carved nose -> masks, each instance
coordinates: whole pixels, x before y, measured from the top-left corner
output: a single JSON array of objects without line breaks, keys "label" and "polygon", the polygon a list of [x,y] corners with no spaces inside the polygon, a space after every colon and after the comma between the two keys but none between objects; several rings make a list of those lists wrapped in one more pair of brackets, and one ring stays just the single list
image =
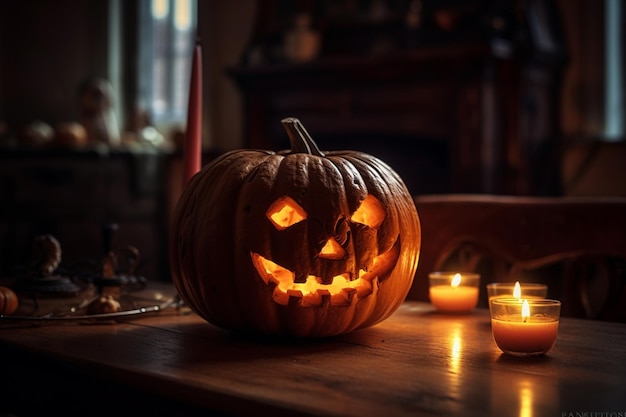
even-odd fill
[{"label": "carved nose", "polygon": [[331,238],[327,240],[327,241],[321,250],[319,254],[320,258],[337,260],[345,257],[346,253],[345,251],[335,239]]}]

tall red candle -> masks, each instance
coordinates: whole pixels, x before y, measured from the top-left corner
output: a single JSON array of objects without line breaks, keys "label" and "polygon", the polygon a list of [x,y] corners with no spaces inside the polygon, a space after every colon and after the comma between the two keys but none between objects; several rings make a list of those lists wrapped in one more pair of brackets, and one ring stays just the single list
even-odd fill
[{"label": "tall red candle", "polygon": [[184,154],[183,165],[183,186],[200,170],[201,166],[202,123],[202,69],[201,46],[197,43],[194,51],[191,72],[189,95],[186,134],[184,146],[183,150]]}]

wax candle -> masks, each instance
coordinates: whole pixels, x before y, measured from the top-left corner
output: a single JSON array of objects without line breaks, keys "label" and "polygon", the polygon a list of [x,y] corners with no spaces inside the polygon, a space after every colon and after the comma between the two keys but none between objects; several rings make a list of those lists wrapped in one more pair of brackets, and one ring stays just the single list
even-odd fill
[{"label": "wax candle", "polygon": [[452,313],[465,313],[470,311],[476,307],[478,300],[480,275],[472,273],[456,273],[434,272],[428,275],[430,284],[429,291],[430,301],[438,311]]},{"label": "wax candle", "polygon": [[550,351],[554,345],[557,337],[561,303],[557,300],[537,299],[532,300],[507,298],[496,298],[491,300],[491,318],[493,339],[498,347],[505,353],[520,356],[541,355]]},{"label": "wax candle", "polygon": [[201,165],[202,129],[202,68],[201,45],[197,43],[194,51],[192,63],[189,93],[186,134],[183,151],[183,188],[187,183],[200,169]]}]

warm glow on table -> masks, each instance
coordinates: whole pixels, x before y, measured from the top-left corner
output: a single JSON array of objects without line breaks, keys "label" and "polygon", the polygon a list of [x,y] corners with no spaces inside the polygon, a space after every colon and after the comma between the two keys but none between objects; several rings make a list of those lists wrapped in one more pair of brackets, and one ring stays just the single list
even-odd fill
[{"label": "warm glow on table", "polygon": [[[479,294],[478,279],[468,279],[464,282],[462,275],[458,273],[453,275],[451,279],[446,277],[440,273],[436,276],[431,275],[429,293],[430,301],[438,311],[454,313],[468,312],[477,306]],[[472,277],[475,278],[475,273]]]},{"label": "warm glow on table", "polygon": [[[506,299],[497,301],[497,303],[508,303],[510,314],[500,314],[502,305],[496,304],[492,311],[492,334],[497,345],[503,352],[516,355],[537,355],[546,353],[551,350],[555,343],[558,331],[560,308],[560,303],[553,300],[540,300],[554,303],[554,311],[550,312],[544,308],[552,308],[547,303],[546,306],[533,304],[532,309],[527,300]],[[531,310],[534,309],[543,311],[537,314]]]}]

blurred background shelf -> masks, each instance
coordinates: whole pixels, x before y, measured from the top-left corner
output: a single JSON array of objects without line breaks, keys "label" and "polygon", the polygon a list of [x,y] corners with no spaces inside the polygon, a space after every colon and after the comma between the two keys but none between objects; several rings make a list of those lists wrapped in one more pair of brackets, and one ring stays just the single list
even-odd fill
[{"label": "blurred background shelf", "polygon": [[[86,261],[99,263],[108,249],[129,245],[137,247],[140,252],[139,271],[147,277],[161,279],[167,276],[165,229],[168,209],[166,179],[174,159],[172,155],[160,152],[88,151],[64,150],[1,150],[0,155],[0,194],[5,202],[0,205],[1,264],[0,273],[10,274],[12,267],[28,265],[34,235],[53,234],[62,246],[64,264]],[[107,243],[105,227],[116,225],[111,241]]]}]

